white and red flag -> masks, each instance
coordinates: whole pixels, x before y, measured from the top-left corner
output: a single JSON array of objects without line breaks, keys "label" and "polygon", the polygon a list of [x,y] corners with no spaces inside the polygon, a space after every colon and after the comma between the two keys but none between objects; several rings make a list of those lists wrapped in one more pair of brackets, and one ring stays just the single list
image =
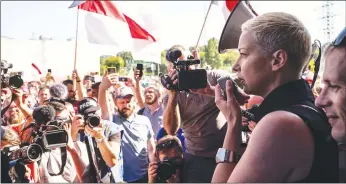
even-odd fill
[{"label": "white and red flag", "polygon": [[79,11],[79,29],[78,34],[84,35],[89,43],[105,45],[115,46],[120,48],[134,51],[138,51],[147,46],[151,44],[156,42],[156,38],[149,32],[149,30],[131,17],[126,14],[126,10],[122,9],[121,8],[117,1],[86,0],[88,1],[74,1],[69,8],[78,7]]},{"label": "white and red flag", "polygon": [[249,2],[250,1],[244,0],[246,1],[236,0],[221,0],[223,1],[214,0],[212,3],[220,7],[223,13],[224,17],[226,21],[219,43],[219,52],[222,53],[222,52],[227,50],[228,49],[234,49],[238,47],[239,38],[241,33],[241,25],[251,18],[258,16],[258,15],[253,9]]}]

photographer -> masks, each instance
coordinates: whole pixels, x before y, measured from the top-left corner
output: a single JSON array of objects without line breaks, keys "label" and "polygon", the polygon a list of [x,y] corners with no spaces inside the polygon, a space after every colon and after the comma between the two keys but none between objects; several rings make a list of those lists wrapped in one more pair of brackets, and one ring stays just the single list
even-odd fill
[{"label": "photographer", "polygon": [[[226,120],[225,118],[215,104],[213,86],[217,84],[217,79],[228,74],[224,72],[220,71],[207,71],[208,88],[196,90],[191,92],[168,90],[168,94],[164,100],[165,111],[163,117],[163,125],[168,135],[175,135],[180,127],[182,128],[185,136],[186,153],[184,153],[185,164],[183,176],[186,182],[209,183],[211,180],[216,165],[215,156],[217,149],[221,146],[225,136],[226,130]],[[180,50],[182,54],[180,58],[166,58],[170,66],[175,59],[182,60],[187,58],[186,50],[180,46],[174,46],[166,52],[168,53],[174,50]],[[169,72],[169,76],[173,82],[173,84],[177,84],[177,71],[173,69]],[[194,58],[198,58],[198,54],[195,50],[194,54]],[[189,68],[196,68],[196,65]]]},{"label": "photographer", "polygon": [[252,133],[244,154],[240,148],[241,140],[241,112],[237,97],[234,96],[232,82],[227,80],[226,91],[226,98],[222,95],[220,85],[215,86],[215,101],[218,107],[227,119],[227,132],[223,145],[216,155],[217,165],[212,181],[218,183],[233,182],[237,183],[272,182],[338,182],[338,173],[337,144],[330,139],[330,127],[325,113],[314,105],[314,97],[309,85],[301,76],[302,70],[311,52],[311,39],[309,33],[300,20],[292,15],[281,12],[272,12],[261,15],[249,20],[242,25],[242,31],[238,45],[240,56],[233,66],[233,70],[241,80],[245,93],[261,96],[265,98],[255,113],[256,127]]},{"label": "photographer", "polygon": [[123,131],[122,127],[115,124],[109,121],[103,120],[101,118],[101,111],[99,106],[96,101],[92,98],[87,97],[80,101],[78,108],[78,112],[83,118],[77,121],[77,125],[82,131],[84,128],[85,135],[87,135],[88,139],[92,141],[92,145],[94,145],[95,155],[98,159],[98,163],[89,163],[97,166],[100,171],[100,173],[101,181],[106,183],[113,182],[120,182],[123,180],[122,171],[123,164],[122,162],[121,141],[122,131]]},{"label": "photographer", "polygon": [[20,143],[20,139],[18,134],[13,130],[12,129],[7,127],[1,126],[1,168],[2,172],[1,177],[1,182],[4,183],[18,182],[22,183],[26,183],[30,181],[33,177],[33,173],[32,172],[33,168],[30,168],[23,164],[19,161],[15,160],[10,162],[8,156],[9,149],[15,148],[16,149],[15,147],[19,148]]},{"label": "photographer", "polygon": [[183,150],[182,145],[180,141],[177,137],[168,135],[162,138],[157,142],[156,149],[156,156],[159,162],[150,162],[148,172],[149,183],[183,183],[182,176],[182,170],[184,163],[183,154]]}]

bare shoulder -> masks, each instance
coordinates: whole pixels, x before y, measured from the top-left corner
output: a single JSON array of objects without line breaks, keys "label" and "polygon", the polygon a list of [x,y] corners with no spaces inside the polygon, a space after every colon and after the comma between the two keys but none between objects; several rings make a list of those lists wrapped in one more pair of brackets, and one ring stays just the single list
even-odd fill
[{"label": "bare shoulder", "polygon": [[279,169],[283,172],[276,174],[279,176],[286,177],[285,181],[298,181],[306,177],[310,170],[312,165],[314,150],[314,146],[313,137],[310,129],[309,128],[300,117],[290,112],[284,111],[276,111],[271,113],[270,113],[263,117],[254,130],[251,136],[249,144],[246,152],[248,152],[249,156],[253,153],[258,154],[256,158],[262,158],[262,164],[267,164],[270,170],[275,169]]},{"label": "bare shoulder", "polygon": [[[313,138],[311,132],[309,128],[299,116],[290,112],[284,111],[277,111],[270,113],[263,117],[258,123],[251,137],[258,137],[256,136],[263,137],[260,139],[269,139],[265,141],[273,142],[273,141],[277,142],[294,143],[292,146],[298,147],[300,144],[305,144],[303,140],[311,140],[307,142],[312,142]],[[306,145],[300,145],[305,147]]]}]

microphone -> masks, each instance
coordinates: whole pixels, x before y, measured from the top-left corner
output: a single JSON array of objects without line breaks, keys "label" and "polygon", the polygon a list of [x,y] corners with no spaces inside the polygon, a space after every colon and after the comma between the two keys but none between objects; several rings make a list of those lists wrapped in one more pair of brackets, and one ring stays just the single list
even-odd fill
[{"label": "microphone", "polygon": [[52,85],[49,89],[49,90],[51,97],[56,98],[62,99],[66,99],[68,94],[68,90],[66,86],[62,84],[56,84]]},{"label": "microphone", "polygon": [[169,51],[168,51],[166,55],[166,60],[172,62],[176,61],[178,58],[182,56],[182,51],[181,51],[178,49],[173,49]]},{"label": "microphone", "polygon": [[42,105],[34,109],[33,114],[33,119],[34,119],[36,123],[40,124],[44,124],[44,125],[51,121],[55,119],[56,113],[55,109],[51,106],[47,105]]}]

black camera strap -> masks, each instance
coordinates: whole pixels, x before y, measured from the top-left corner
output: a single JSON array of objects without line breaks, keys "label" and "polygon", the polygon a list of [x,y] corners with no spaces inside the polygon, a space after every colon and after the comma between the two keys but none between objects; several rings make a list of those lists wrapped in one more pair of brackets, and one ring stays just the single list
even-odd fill
[{"label": "black camera strap", "polygon": [[[56,174],[49,172],[49,169],[48,172],[50,175],[51,176],[57,176],[63,174],[64,170],[67,160],[67,152],[66,147],[62,147],[60,148],[61,152],[61,158],[62,164],[60,170],[60,172]],[[48,167],[48,163],[50,162],[47,162],[47,169]],[[50,156],[49,157],[50,159]]]},{"label": "black camera strap", "polygon": [[14,100],[13,95],[11,99],[11,100],[8,106],[7,106],[1,110],[1,117],[2,119],[4,115],[9,108],[11,104],[12,104]]}]

